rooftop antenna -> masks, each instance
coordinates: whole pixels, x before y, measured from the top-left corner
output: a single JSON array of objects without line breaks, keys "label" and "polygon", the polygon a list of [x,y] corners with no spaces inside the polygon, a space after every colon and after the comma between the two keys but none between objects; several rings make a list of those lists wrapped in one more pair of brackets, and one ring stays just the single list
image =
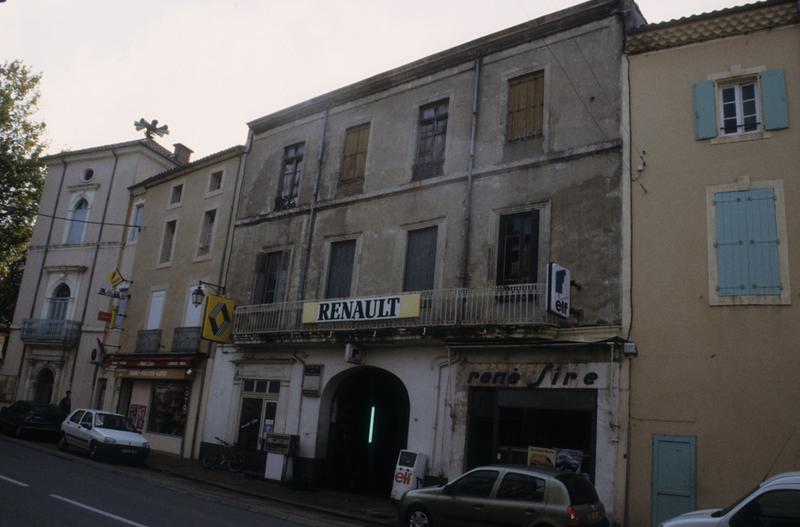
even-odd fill
[{"label": "rooftop antenna", "polygon": [[140,120],[134,122],[134,124],[136,131],[145,130],[145,138],[153,140],[153,133],[160,137],[169,134],[168,125],[158,126],[158,120],[153,120],[149,124],[144,118],[140,118]]}]

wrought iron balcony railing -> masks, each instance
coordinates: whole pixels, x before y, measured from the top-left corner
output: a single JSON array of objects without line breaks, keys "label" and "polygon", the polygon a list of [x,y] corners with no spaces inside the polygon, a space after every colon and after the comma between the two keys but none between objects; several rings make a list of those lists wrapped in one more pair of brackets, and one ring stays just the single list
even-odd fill
[{"label": "wrought iron balcony railing", "polygon": [[201,327],[179,327],[174,329],[173,333],[172,346],[171,351],[175,353],[194,353],[199,351],[201,339]]},{"label": "wrought iron balcony railing", "polygon": [[395,328],[463,326],[483,326],[498,325],[533,326],[553,323],[553,317],[546,313],[546,284],[522,284],[510,286],[500,286],[478,289],[463,288],[425,291],[419,292],[419,317],[303,323],[303,306],[314,301],[302,301],[238,306],[235,311],[234,322],[234,338],[239,341],[258,340],[259,336],[288,332],[324,330],[346,330]]},{"label": "wrought iron balcony railing", "polygon": [[54,319],[30,319],[23,320],[21,338],[25,343],[59,345],[66,347],[72,347],[78,344],[80,337],[80,321]]},{"label": "wrought iron balcony railing", "polygon": [[160,352],[162,329],[151,329],[149,330],[138,330],[137,334],[135,350],[136,353],[156,353]]}]

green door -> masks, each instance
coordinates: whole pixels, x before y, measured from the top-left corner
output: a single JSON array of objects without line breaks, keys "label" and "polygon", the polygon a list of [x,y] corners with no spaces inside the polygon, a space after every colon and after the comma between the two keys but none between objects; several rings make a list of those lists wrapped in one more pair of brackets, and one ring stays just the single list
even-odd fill
[{"label": "green door", "polygon": [[696,509],[696,438],[687,436],[667,436],[657,435],[653,437],[652,510],[652,525],[657,527],[661,522]]}]

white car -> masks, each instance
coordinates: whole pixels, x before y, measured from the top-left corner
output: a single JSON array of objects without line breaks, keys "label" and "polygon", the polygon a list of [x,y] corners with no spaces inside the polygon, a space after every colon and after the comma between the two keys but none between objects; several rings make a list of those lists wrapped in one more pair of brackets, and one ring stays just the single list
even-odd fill
[{"label": "white car", "polygon": [[786,472],[767,479],[752,491],[725,509],[714,509],[695,511],[678,516],[660,524],[660,527],[757,527],[765,526],[776,527],[800,526],[800,472]]},{"label": "white car", "polygon": [[97,459],[109,456],[126,457],[139,463],[143,463],[150,451],[150,445],[146,438],[140,434],[125,416],[119,414],[89,409],[78,409],[71,413],[61,426],[61,435],[58,442],[58,447],[62,450],[66,450],[70,447],[86,450],[92,459]]}]

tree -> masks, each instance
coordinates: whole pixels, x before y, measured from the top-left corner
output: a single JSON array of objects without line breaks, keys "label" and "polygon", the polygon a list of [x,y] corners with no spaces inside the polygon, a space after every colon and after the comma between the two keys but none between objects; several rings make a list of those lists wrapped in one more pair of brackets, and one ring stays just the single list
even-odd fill
[{"label": "tree", "polygon": [[44,180],[44,166],[40,159],[44,147],[42,136],[45,124],[32,119],[38,105],[40,75],[32,73],[29,67],[20,61],[16,60],[0,65],[0,324],[7,324],[11,322],[22,276],[26,251],[28,247]]}]

